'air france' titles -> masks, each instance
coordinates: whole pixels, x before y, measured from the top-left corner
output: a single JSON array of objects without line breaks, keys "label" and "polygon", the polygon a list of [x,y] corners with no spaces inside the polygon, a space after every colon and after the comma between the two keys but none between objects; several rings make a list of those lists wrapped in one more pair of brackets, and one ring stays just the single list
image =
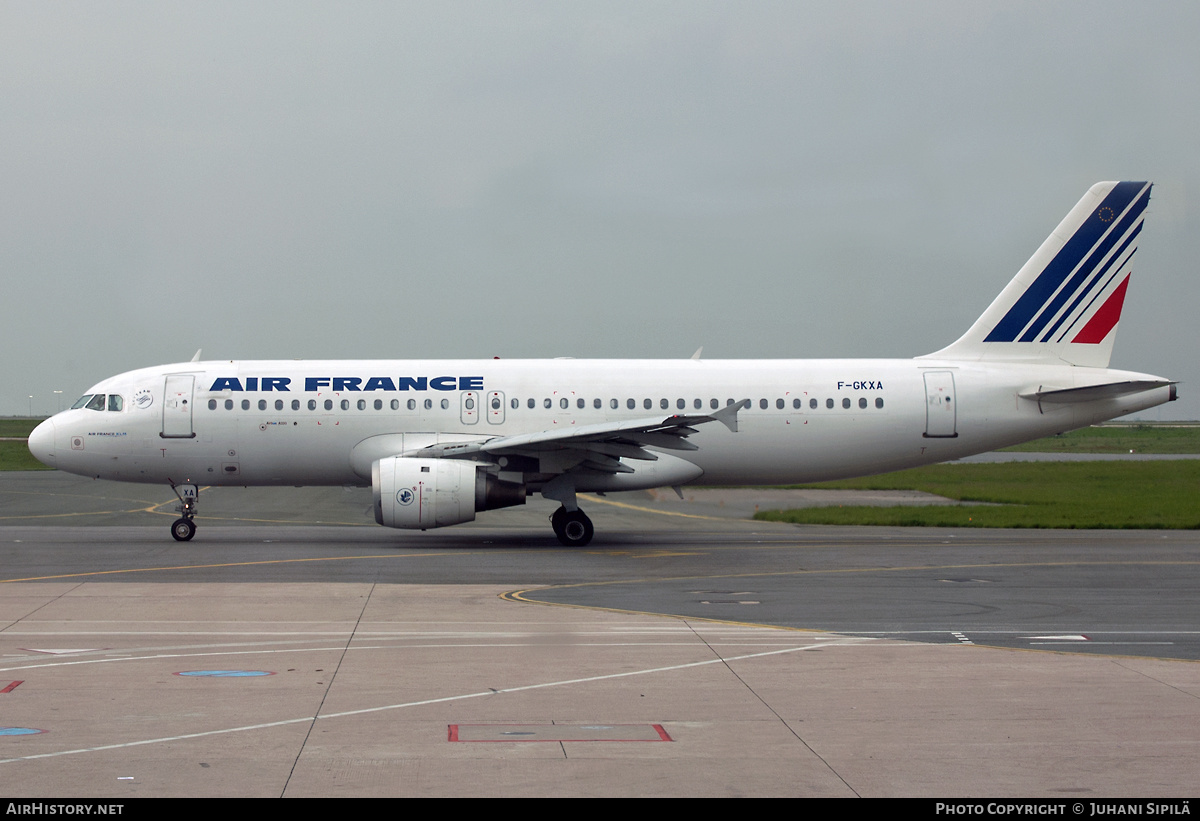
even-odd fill
[{"label": "'air france' titles", "polygon": [[[436,390],[441,391],[470,390],[483,390],[483,376],[390,377],[386,376],[374,376],[368,378],[319,376],[304,378],[304,392],[319,392],[325,390],[332,392],[365,392],[382,391],[387,392]],[[217,377],[209,388],[209,392],[290,392],[292,379],[288,377],[247,377],[243,380],[236,377]]]}]

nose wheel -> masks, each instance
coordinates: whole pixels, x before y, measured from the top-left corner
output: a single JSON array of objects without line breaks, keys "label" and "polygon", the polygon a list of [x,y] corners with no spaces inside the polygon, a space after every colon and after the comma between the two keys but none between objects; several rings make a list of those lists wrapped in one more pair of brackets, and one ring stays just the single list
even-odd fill
[{"label": "nose wheel", "polygon": [[551,524],[555,534],[562,545],[569,547],[579,547],[586,546],[591,540],[594,534],[594,527],[588,516],[581,510],[568,511],[560,506],[551,517]]},{"label": "nose wheel", "polygon": [[176,541],[188,541],[192,539],[195,534],[196,526],[191,518],[179,518],[171,525],[171,534]]},{"label": "nose wheel", "polygon": [[171,535],[177,541],[189,541],[194,537],[196,530],[194,519],[198,502],[199,490],[197,486],[193,484],[176,485],[173,481],[169,481],[172,489],[180,500],[180,504],[176,506],[176,510],[182,516],[171,524]]}]

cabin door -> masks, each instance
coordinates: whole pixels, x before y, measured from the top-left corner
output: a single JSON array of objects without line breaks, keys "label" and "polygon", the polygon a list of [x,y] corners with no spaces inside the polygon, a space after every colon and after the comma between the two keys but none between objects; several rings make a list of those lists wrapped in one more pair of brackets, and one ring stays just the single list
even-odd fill
[{"label": "cabin door", "polygon": [[189,374],[186,375],[166,375],[163,403],[162,429],[161,434],[162,438],[194,438],[193,421],[193,398],[194,376]]},{"label": "cabin door", "polygon": [[924,373],[924,378],[927,401],[926,407],[927,423],[924,436],[928,438],[952,438],[957,436],[956,425],[957,405],[953,373],[949,371],[929,371]]}]

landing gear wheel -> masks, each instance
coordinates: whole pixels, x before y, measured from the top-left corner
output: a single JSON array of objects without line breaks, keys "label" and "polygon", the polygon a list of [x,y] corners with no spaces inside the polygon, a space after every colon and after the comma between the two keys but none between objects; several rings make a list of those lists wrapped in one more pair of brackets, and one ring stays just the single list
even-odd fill
[{"label": "landing gear wheel", "polygon": [[593,524],[582,510],[568,511],[560,507],[555,513],[551,520],[555,533],[561,544],[568,547],[579,547],[586,546],[591,540],[594,534]]},{"label": "landing gear wheel", "polygon": [[176,541],[188,541],[192,539],[196,531],[196,527],[193,521],[187,518],[179,518],[171,525],[171,534]]}]

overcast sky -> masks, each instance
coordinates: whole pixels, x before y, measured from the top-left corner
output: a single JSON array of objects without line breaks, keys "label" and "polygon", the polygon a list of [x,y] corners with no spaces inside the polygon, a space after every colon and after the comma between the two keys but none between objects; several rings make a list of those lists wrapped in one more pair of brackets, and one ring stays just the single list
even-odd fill
[{"label": "overcast sky", "polygon": [[1180,400],[1145,417],[1200,419],[1197,261],[1200,257],[1200,4],[1107,2],[615,2],[57,3],[0,1],[0,339],[4,345],[1,415],[52,412],[104,377],[135,368],[188,359],[201,347],[206,358],[687,357],[701,344],[706,358],[915,356],[944,347],[969,326],[1092,183],[1112,178],[1156,182],[1111,364],[1181,380]]}]

